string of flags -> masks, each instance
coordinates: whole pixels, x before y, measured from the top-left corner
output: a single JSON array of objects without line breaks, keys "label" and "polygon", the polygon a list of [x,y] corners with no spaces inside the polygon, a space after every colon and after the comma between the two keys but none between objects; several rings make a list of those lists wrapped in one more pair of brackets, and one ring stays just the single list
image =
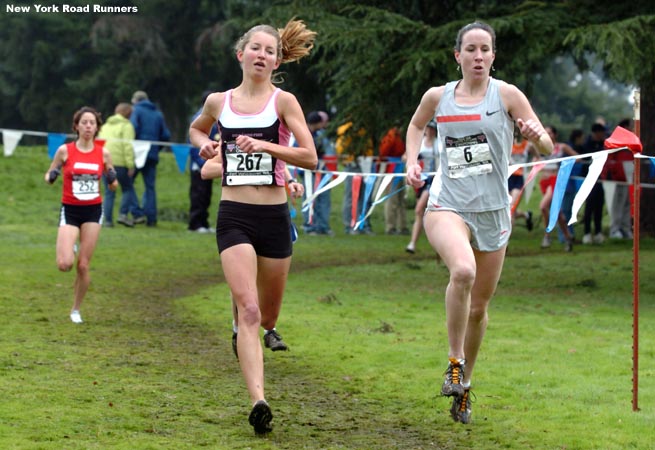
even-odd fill
[{"label": "string of flags", "polygon": [[[370,156],[357,158],[358,172],[337,171],[335,161],[321,161],[317,170],[311,171],[289,167],[304,176],[305,199],[302,203],[302,210],[309,213],[310,219],[313,214],[313,203],[317,196],[334,188],[351,177],[351,188],[350,192],[353,208],[351,215],[351,227],[356,230],[362,228],[366,220],[377,206],[404,189],[405,164],[399,157],[382,160]],[[552,201],[547,231],[552,231],[555,227],[567,186],[570,180],[575,181],[577,191],[574,198],[570,225],[576,222],[578,212],[594,186],[598,181],[609,154],[620,151],[631,150],[634,158],[641,158],[649,161],[651,179],[655,177],[655,157],[641,155],[642,146],[638,137],[628,130],[618,127],[605,142],[606,150],[548,160],[549,164],[560,163]],[[6,129],[1,129],[3,140],[5,157],[12,156],[23,135],[42,136],[47,137],[49,158],[53,158],[58,147],[75,135]],[[151,145],[170,146],[180,172],[185,173],[191,144],[137,140],[133,140],[136,168],[143,167]],[[530,169],[526,176],[522,193],[529,202],[538,174],[545,164],[542,160],[528,163],[510,165],[507,173],[511,174],[521,167]],[[585,177],[571,177],[573,166],[576,160],[591,158],[588,173]],[[616,184],[632,185],[631,181],[622,182],[601,179],[605,192],[606,203],[610,206]],[[655,187],[655,185],[641,184],[640,187]],[[436,175],[433,171],[423,176]]]},{"label": "string of flags", "polygon": [[[4,148],[4,157],[12,156],[18,144],[24,135],[47,137],[48,157],[52,159],[57,149],[69,139],[77,137],[71,134],[31,131],[7,129],[0,129],[3,138]],[[148,153],[152,145],[167,146],[171,147],[173,153],[179,170],[183,174],[186,170],[187,164],[189,157],[190,144],[163,142],[157,141],[135,140],[126,141],[119,139],[113,139],[117,141],[132,142],[135,156],[135,165],[138,170],[145,165]],[[107,142],[103,139],[97,139],[98,142]]]}]

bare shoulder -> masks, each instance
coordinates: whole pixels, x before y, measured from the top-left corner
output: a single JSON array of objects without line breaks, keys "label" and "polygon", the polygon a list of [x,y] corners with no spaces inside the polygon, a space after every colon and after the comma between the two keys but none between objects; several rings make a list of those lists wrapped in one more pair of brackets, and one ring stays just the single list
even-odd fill
[{"label": "bare shoulder", "polygon": [[510,97],[518,95],[523,95],[522,91],[518,87],[513,84],[500,80],[495,80],[499,88],[502,97],[506,96]]},{"label": "bare shoulder", "polygon": [[281,90],[278,96],[277,103],[278,109],[283,117],[287,113],[292,112],[296,112],[301,108],[299,103],[295,95],[287,91]]},{"label": "bare shoulder", "polygon": [[298,104],[298,101],[296,97],[293,93],[284,90],[280,90],[280,92],[278,96],[278,105],[283,106],[287,106],[291,105]]},{"label": "bare shoulder", "polygon": [[220,112],[222,109],[226,96],[226,92],[216,92],[209,95],[206,100],[203,109],[203,114],[209,115],[215,119],[219,116]]}]

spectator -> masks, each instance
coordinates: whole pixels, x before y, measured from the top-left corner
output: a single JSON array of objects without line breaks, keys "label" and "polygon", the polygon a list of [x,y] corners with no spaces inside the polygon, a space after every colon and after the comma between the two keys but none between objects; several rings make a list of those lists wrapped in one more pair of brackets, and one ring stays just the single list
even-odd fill
[{"label": "spectator", "polygon": [[[213,179],[203,179],[201,175],[201,170],[206,161],[199,156],[199,149],[196,147],[190,147],[190,181],[189,196],[190,202],[188,230],[199,233],[214,233],[215,229],[209,226],[209,209],[211,205],[211,201],[213,186]],[[209,134],[210,138],[217,141],[219,140],[217,124],[214,124]],[[205,91],[202,96],[201,105],[205,105],[204,104],[211,91]],[[191,118],[191,123],[202,113],[202,106]]]},{"label": "spectator", "polygon": [[[133,184],[133,177],[135,172],[134,153],[132,142],[135,137],[134,127],[129,120],[133,107],[128,103],[119,103],[115,108],[115,114],[109,117],[100,130],[99,137],[106,140],[105,147],[109,152],[115,169],[118,182],[120,184],[122,196],[119,209],[119,215],[117,222],[128,227],[134,227],[134,220],[127,215],[131,213],[134,218],[135,211],[130,209],[134,204],[138,202]],[[113,227],[113,212],[116,192],[106,189],[103,210],[105,221],[105,226]],[[106,177],[103,177],[105,188],[107,187]]]},{"label": "spectator", "polygon": [[[303,226],[304,232],[310,235],[326,235],[330,236],[334,235],[330,225],[331,201],[331,194],[329,190],[314,198],[312,209],[312,213],[311,218],[308,210],[303,212]],[[325,129],[329,122],[329,116],[324,111],[312,111],[307,116],[306,121],[313,138],[316,149],[319,162],[318,169],[325,170],[325,164],[324,157],[329,149],[330,145],[329,141],[325,135]],[[320,179],[331,175],[325,174],[317,174],[315,179]],[[318,188],[315,182],[314,189]]]},{"label": "spectator", "polygon": [[[583,219],[584,233],[582,244],[600,244],[604,242],[605,238],[602,232],[602,221],[604,198],[604,190],[601,182],[596,182],[589,195],[586,201]],[[582,150],[583,154],[595,153],[604,149],[604,143],[606,136],[606,128],[604,124],[596,122],[592,125],[590,134],[583,145]],[[585,164],[582,168],[581,176],[586,177],[588,172],[588,166],[590,163],[590,158],[585,158]],[[592,236],[592,219],[593,221],[594,234]]]},{"label": "spectator", "polygon": [[[145,91],[137,91],[132,95],[133,112],[130,119],[135,129],[135,139],[159,142],[170,140],[170,133],[162,113],[149,99]],[[137,170],[137,174],[142,173],[145,189],[142,201],[142,209],[137,203],[137,216],[134,223],[143,223],[145,217],[148,226],[153,227],[157,224],[156,172],[159,159],[160,145],[152,144],[149,150],[144,167]]]},{"label": "spectator", "polygon": [[[388,198],[384,204],[385,228],[386,234],[391,235],[400,234],[405,235],[409,235],[406,220],[406,193],[404,188],[395,194]],[[404,173],[404,163],[402,159],[405,153],[405,145],[402,137],[401,130],[397,127],[392,127],[387,132],[380,142],[379,154],[381,162],[387,161],[393,168],[386,172],[393,172]],[[396,177],[388,187],[388,194],[397,191],[399,187],[404,187],[404,181],[401,177]]]},{"label": "spectator", "polygon": [[[608,178],[617,182],[611,204],[610,211],[610,238],[617,239],[632,239],[633,237],[630,198],[630,184],[632,184],[632,174],[634,171],[634,160],[632,154],[628,149],[609,154],[607,163],[608,169]],[[624,119],[617,125],[628,130],[633,132],[633,121],[630,119]]]},{"label": "spectator", "polygon": [[[425,128],[419,151],[418,157],[424,171],[430,173],[436,172],[439,162],[438,158],[437,123],[433,118],[428,123]],[[415,217],[411,235],[410,241],[405,250],[409,253],[415,254],[416,249],[416,244],[420,235],[423,231],[423,218],[427,204],[429,195],[429,191],[434,175],[426,176],[424,185],[416,189],[416,194]]]},{"label": "spectator", "polygon": [[[550,163],[545,165],[541,171],[540,188],[543,195],[540,206],[545,229],[547,228],[550,220],[550,211],[560,163]],[[557,142],[558,133],[554,126],[548,126],[545,128],[554,145],[552,153],[544,159],[556,159],[568,156],[573,156],[578,154],[568,144]],[[558,214],[557,223],[565,238],[565,251],[571,252],[573,248],[573,238],[569,231],[565,217],[560,210]],[[549,231],[544,231],[541,248],[547,248],[551,246],[551,239]]]},{"label": "spectator", "polygon": [[[508,177],[508,191],[512,200],[511,204],[512,216],[512,227],[514,227],[516,217],[524,218],[526,227],[528,231],[532,231],[534,224],[532,211],[519,211],[518,204],[524,185],[524,168],[522,166]],[[528,162],[529,157],[538,158],[539,156],[533,146],[529,146],[527,140],[522,138],[516,127],[515,129],[513,142],[510,159],[510,164],[524,164]]]},{"label": "spectator", "polygon": [[[335,145],[336,153],[343,159],[345,172],[362,173],[362,168],[360,162],[360,157],[371,157],[373,154],[372,141],[368,136],[366,130],[360,128],[356,131],[351,130],[353,123],[349,121],[337,127],[337,137]],[[356,214],[353,218],[352,190],[353,176],[348,176],[344,183],[344,194],[342,206],[342,220],[346,234],[361,234],[374,235],[369,218],[365,219],[358,229],[353,229],[353,224],[359,220],[361,213],[365,209],[364,201],[363,188],[357,200]],[[365,150],[361,152],[354,148],[355,145],[365,145]],[[361,156],[354,157],[356,154],[360,154]]]}]

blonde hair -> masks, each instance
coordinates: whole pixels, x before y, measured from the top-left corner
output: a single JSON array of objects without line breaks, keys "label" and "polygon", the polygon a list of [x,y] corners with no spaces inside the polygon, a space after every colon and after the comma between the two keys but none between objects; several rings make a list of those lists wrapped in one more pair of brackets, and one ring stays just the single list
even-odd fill
[{"label": "blonde hair", "polygon": [[277,44],[277,58],[283,63],[295,61],[299,60],[309,54],[314,45],[314,41],[317,33],[308,29],[303,21],[291,19],[282,29],[276,29],[269,25],[258,25],[251,28],[239,39],[235,45],[235,51],[243,51],[253,35],[258,32],[264,32],[276,38]]}]

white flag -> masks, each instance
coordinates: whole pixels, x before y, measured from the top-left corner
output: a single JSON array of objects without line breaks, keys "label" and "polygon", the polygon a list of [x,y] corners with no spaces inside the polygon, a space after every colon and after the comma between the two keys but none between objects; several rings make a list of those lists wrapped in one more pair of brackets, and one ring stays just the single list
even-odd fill
[{"label": "white flag", "polygon": [[7,157],[13,155],[15,149],[23,134],[22,132],[13,130],[3,130],[2,133],[3,137],[4,149],[4,156]]},{"label": "white flag", "polygon": [[151,146],[151,141],[134,140],[133,143],[135,159],[135,166],[138,170],[144,167],[147,157],[149,151]]}]

